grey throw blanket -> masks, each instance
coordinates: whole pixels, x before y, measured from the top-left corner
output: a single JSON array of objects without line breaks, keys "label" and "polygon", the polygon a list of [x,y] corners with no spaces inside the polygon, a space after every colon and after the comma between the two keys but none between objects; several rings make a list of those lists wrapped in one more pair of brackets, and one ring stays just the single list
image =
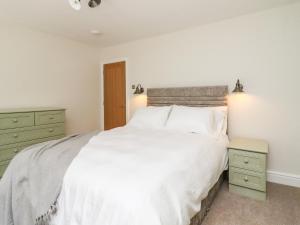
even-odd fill
[{"label": "grey throw blanket", "polygon": [[12,160],[0,182],[0,225],[21,225],[48,224],[51,216],[55,211],[56,202],[61,190],[64,174],[74,158],[80,152],[81,148],[98,132],[95,132],[83,135],[76,135],[57,140],[39,144],[28,148],[21,152]]}]

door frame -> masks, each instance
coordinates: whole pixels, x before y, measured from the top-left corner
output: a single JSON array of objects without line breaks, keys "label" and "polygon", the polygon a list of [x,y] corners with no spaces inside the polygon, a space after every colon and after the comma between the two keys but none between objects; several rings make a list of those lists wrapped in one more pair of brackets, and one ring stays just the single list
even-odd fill
[{"label": "door frame", "polygon": [[100,67],[100,94],[99,92],[100,96],[100,128],[102,132],[104,129],[104,84],[103,80],[104,76],[104,65],[113,63],[125,61],[125,82],[126,88],[125,86],[126,91],[125,95],[126,107],[126,123],[128,122],[130,110],[129,107],[130,106],[129,91],[131,89],[127,88],[129,87],[128,70],[128,58],[126,57],[123,57],[119,58],[114,58],[107,60],[101,60]]}]

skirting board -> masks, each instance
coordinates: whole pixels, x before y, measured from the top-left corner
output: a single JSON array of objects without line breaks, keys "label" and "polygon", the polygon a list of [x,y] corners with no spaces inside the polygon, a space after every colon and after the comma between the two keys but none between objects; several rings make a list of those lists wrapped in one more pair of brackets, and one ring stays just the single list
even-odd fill
[{"label": "skirting board", "polygon": [[299,187],[300,187],[300,176],[298,175],[291,174],[274,171],[267,171],[267,180],[270,182],[277,183],[290,186]]}]

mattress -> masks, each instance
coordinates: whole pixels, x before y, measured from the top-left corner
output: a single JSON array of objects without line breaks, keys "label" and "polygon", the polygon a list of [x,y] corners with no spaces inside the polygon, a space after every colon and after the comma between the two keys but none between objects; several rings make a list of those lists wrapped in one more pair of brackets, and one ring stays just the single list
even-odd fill
[{"label": "mattress", "polygon": [[[188,225],[193,217],[191,224],[195,225],[203,218],[197,214],[200,210],[207,196],[211,199],[209,192],[216,183],[226,167],[227,161],[227,153],[226,148],[228,141],[227,136],[215,137],[162,130],[154,130],[123,127],[102,133],[92,138],[73,161],[65,174],[62,191],[58,201],[58,211],[52,221],[52,225],[94,225],[98,224],[113,225],[176,225]],[[208,204],[204,204],[205,212]]]},{"label": "mattress", "polygon": [[206,198],[201,201],[201,209],[191,220],[190,225],[200,225],[204,220],[206,216],[210,210],[210,208],[223,182],[226,176],[226,171],[224,171],[220,176],[217,182],[210,190]]}]

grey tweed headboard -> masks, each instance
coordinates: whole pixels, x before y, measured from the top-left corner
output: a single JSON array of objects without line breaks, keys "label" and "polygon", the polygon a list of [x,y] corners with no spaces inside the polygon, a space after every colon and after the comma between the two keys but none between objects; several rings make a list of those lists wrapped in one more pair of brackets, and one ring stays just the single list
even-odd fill
[{"label": "grey tweed headboard", "polygon": [[205,86],[201,87],[189,87],[167,88],[148,88],[147,91],[148,100],[147,105],[150,106],[161,106],[174,105],[172,104],[179,105],[192,106],[196,107],[219,106],[227,106],[227,101],[226,97],[228,94],[228,86]]}]

